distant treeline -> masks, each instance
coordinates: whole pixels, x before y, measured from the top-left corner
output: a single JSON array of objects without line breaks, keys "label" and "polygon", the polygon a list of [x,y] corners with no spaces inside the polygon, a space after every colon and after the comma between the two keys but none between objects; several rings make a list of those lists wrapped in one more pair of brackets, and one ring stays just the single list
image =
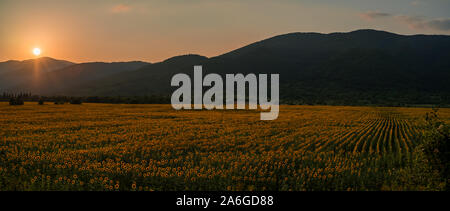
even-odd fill
[{"label": "distant treeline", "polygon": [[[418,96],[397,96],[392,94],[390,95],[386,93],[378,95],[378,97],[373,97],[370,95],[357,94],[351,95],[336,94],[335,96],[313,96],[305,93],[304,95],[293,97],[285,96],[281,96],[280,104],[295,105],[322,105],[345,106],[378,106],[401,107],[450,107],[448,96],[444,95],[446,98],[444,99],[440,96],[435,96],[431,95],[425,98]],[[22,105],[24,101],[31,102],[39,102],[39,104],[50,103],[60,104],[69,103],[73,104],[90,103],[130,104],[171,104],[171,95],[165,95],[131,96],[89,96],[85,97],[63,96],[46,96],[34,95],[28,92],[13,93],[5,92],[0,97],[0,102],[10,102],[11,105]]]},{"label": "distant treeline", "polygon": [[336,105],[359,106],[378,106],[401,107],[420,107],[429,106],[450,107],[450,93],[442,92],[421,92],[413,90],[408,92],[404,91],[390,90],[380,90],[376,91],[370,90],[362,90],[358,92],[352,91],[348,91],[344,92],[340,90],[336,90],[324,88],[320,90],[299,89],[292,87],[285,92],[280,92],[280,100],[282,104],[307,105]]},{"label": "distant treeline", "polygon": [[69,103],[73,104],[90,103],[100,103],[123,104],[171,104],[170,96],[157,95],[141,96],[91,96],[85,97],[63,96],[47,96],[33,95],[30,93],[10,93],[4,92],[0,97],[0,101],[6,102],[10,102],[11,105],[23,105],[23,102],[39,102],[39,104],[50,103],[60,104]]},{"label": "distant treeline", "polygon": [[152,95],[148,96],[128,96],[124,97],[120,96],[110,96],[105,97],[97,96],[83,97],[83,102],[90,103],[102,103],[123,104],[170,104],[171,100],[170,96],[158,95]]}]

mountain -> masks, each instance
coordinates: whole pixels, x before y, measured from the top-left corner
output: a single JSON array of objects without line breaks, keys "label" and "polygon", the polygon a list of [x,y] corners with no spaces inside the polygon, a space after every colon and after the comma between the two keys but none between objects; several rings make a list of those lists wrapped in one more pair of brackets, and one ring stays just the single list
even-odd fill
[{"label": "mountain", "polygon": [[188,72],[192,71],[194,65],[200,65],[204,64],[208,61],[207,57],[196,55],[186,55],[184,56],[177,56],[161,62],[145,66],[137,70],[128,72],[124,72],[100,79],[85,83],[67,90],[67,95],[99,96],[126,96],[149,95],[155,94],[158,95],[166,95],[172,92],[172,87],[170,87],[170,80],[173,75],[182,72]]},{"label": "mountain", "polygon": [[17,86],[24,90],[30,90],[34,93],[38,93],[42,95],[65,95],[67,90],[77,86],[81,86],[82,84],[104,78],[108,76],[120,73],[125,73],[129,71],[136,70],[151,63],[136,61],[131,62],[115,62],[111,63],[97,62],[76,64],[51,72],[44,74],[42,74],[39,80],[31,80],[26,83],[19,86]]},{"label": "mountain", "polygon": [[[80,80],[75,76],[69,74],[65,77],[57,76],[63,85],[56,85],[48,81],[58,81],[48,79],[37,88],[31,88],[31,92],[50,94],[55,93],[82,96],[123,96],[154,95],[170,95],[176,88],[170,86],[171,77],[178,73],[193,74],[193,65],[203,65],[204,74],[211,73],[225,74],[246,73],[276,73],[280,74],[280,96],[283,103],[344,104],[357,105],[364,104],[391,105],[443,103],[450,104],[450,47],[450,36],[438,35],[414,35],[408,36],[373,30],[359,30],[354,32],[325,34],[315,33],[292,33],[277,36],[254,43],[216,57],[209,58],[198,55],[187,55],[174,57],[158,63],[144,65],[133,70],[115,72],[111,74],[101,74],[86,80]],[[66,72],[63,68],[48,75],[59,75],[55,72]]]},{"label": "mountain", "polygon": [[40,70],[45,72],[49,72],[55,70],[72,65],[74,64],[74,63],[67,61],[62,60],[58,60],[48,57],[41,57],[41,58],[25,60],[21,61],[14,60],[10,60],[5,62],[0,62],[0,74],[2,73],[6,73],[11,71],[15,71],[19,70],[36,68]]},{"label": "mountain", "polygon": [[5,62],[0,62],[0,89],[6,89],[11,88],[19,84],[24,83],[40,75],[60,69],[75,64],[68,61],[61,60],[57,60],[52,58],[46,57],[41,57],[41,58],[25,60],[23,61],[10,60]]},{"label": "mountain", "polygon": [[171,77],[177,73],[193,74],[193,65],[203,65],[204,74],[211,73],[217,73],[223,75],[229,73],[280,73],[280,95],[283,102],[290,103],[351,104],[383,104],[381,105],[444,103],[450,104],[450,45],[450,36],[436,35],[421,35],[405,36],[382,31],[368,30],[359,30],[354,32],[325,34],[313,33],[294,33],[282,35],[260,41],[213,58],[208,58],[196,55],[190,55],[175,57],[162,62],[142,67],[137,70],[110,76],[106,78],[97,80],[72,89],[68,93],[76,95],[123,95],[171,94],[174,88],[170,86]]}]

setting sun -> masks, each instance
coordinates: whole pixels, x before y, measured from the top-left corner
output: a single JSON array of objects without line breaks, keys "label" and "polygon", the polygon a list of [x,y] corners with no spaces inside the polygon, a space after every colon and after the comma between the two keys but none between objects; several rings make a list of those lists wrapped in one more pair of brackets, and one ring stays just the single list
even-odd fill
[{"label": "setting sun", "polygon": [[41,53],[41,52],[40,48],[35,48],[33,49],[33,53],[35,56],[39,56]]}]

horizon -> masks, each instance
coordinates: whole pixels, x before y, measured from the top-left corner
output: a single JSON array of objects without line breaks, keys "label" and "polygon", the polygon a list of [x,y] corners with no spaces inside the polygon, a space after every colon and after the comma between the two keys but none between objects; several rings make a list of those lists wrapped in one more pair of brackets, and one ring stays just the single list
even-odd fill
[{"label": "horizon", "polygon": [[431,36],[450,36],[445,34],[401,34],[388,31],[375,29],[371,29],[367,28],[368,29],[358,29],[350,31],[342,32],[344,31],[337,31],[328,33],[312,32],[292,32],[281,34],[276,35],[259,40],[256,40],[234,49],[212,56],[197,54],[193,53],[189,53],[177,55],[173,55],[164,59],[156,61],[136,60],[137,59],[126,60],[122,60],[104,61],[100,60],[82,61],[73,61],[68,59],[55,57],[48,55],[39,56],[35,56],[35,58],[28,58],[19,60],[17,59],[11,59],[0,61],[0,62],[8,62],[13,61],[24,62],[24,61],[40,59],[47,58],[58,60],[71,62],[75,64],[92,63],[109,63],[132,62],[142,62],[152,64],[163,62],[167,60],[178,56],[197,55],[207,57],[208,59],[212,58],[217,57],[230,52],[247,46],[257,42],[263,41],[274,37],[286,35],[291,34],[295,34],[299,33],[304,34],[312,33],[328,35],[338,33],[351,33],[359,31],[367,31],[380,32],[384,32],[401,36],[420,36],[424,35]]},{"label": "horizon", "polygon": [[225,1],[163,1],[153,0],[149,1],[137,0],[133,1],[121,0],[111,1],[107,0],[91,1],[82,0],[74,2],[50,0],[34,1],[30,2],[5,0],[0,3],[0,33],[3,37],[0,41],[0,48],[3,52],[0,56],[0,61],[34,59],[32,49],[39,49],[39,55],[65,59],[76,63],[85,62],[102,61],[106,62],[135,60],[153,62],[162,61],[175,55],[194,54],[213,57],[262,39],[292,32],[310,32],[327,33],[343,31],[351,31],[368,28],[405,35],[420,34],[435,34],[450,35],[450,18],[448,14],[450,2],[438,0],[399,0],[394,3],[388,0],[383,0],[374,2],[369,0],[344,0],[339,2],[328,0],[313,1],[309,0],[296,1],[290,0],[271,1],[267,0],[249,0],[244,2],[235,0]]}]

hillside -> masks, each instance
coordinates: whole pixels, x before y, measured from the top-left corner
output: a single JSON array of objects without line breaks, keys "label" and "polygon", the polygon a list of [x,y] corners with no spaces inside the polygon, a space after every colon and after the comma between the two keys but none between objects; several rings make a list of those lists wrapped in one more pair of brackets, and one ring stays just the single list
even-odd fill
[{"label": "hillside", "polygon": [[184,56],[179,56],[171,58],[162,62],[145,66],[137,70],[128,72],[124,72],[100,79],[85,83],[67,90],[67,95],[96,96],[128,96],[151,95],[169,95],[172,91],[172,87],[170,87],[170,80],[173,75],[182,72],[188,73],[192,70],[194,65],[200,65],[205,64],[209,61],[206,57],[195,55],[188,55]]},{"label": "hillside", "polygon": [[193,65],[203,65],[206,72],[223,74],[230,73],[280,73],[280,94],[283,102],[290,103],[351,104],[379,104],[386,105],[409,104],[450,103],[450,40],[450,36],[430,36],[426,35],[404,36],[381,31],[367,30],[360,30],[355,32],[326,34],[310,33],[295,33],[278,36],[257,42],[225,54],[208,59],[204,57],[192,55],[177,57],[133,71],[113,76],[74,89],[69,93],[81,95],[131,95],[170,94],[173,89],[170,85],[170,79],[174,74],[182,72],[189,74],[193,72]]},{"label": "hillside", "polygon": [[46,57],[41,57],[41,58],[25,60],[23,61],[11,60],[4,62],[0,62],[0,90],[5,89],[9,89],[14,88],[20,84],[25,83],[29,81],[37,78],[41,75],[70,66],[75,64],[68,61],[61,60],[57,60],[52,58]]},{"label": "hillside", "polygon": [[111,75],[128,72],[142,67],[150,63],[136,61],[134,62],[116,62],[110,63],[98,62],[77,64],[55,71],[45,74],[38,80],[32,80],[27,83],[20,86],[18,86],[25,90],[32,90],[33,93],[38,93],[42,95],[63,95],[68,93],[66,91],[71,89],[74,87],[79,86],[85,83],[99,79],[102,79]]},{"label": "hillside", "polygon": [[[325,34],[313,33],[294,33],[277,36],[254,43],[216,57],[209,58],[197,55],[176,56],[162,62],[151,64],[134,64],[129,68],[120,65],[115,69],[104,64],[79,64],[48,73],[37,85],[30,86],[30,82],[18,87],[40,94],[61,94],[83,96],[117,96],[170,95],[174,89],[170,84],[171,77],[178,73],[193,74],[193,65],[203,65],[204,72],[221,74],[234,73],[280,73],[280,96],[283,103],[365,105],[369,104],[386,105],[421,104],[450,104],[450,42],[450,36],[434,35],[419,35],[407,36],[372,30],[359,30],[354,32]],[[89,71],[79,71],[80,66],[88,67]]]}]

